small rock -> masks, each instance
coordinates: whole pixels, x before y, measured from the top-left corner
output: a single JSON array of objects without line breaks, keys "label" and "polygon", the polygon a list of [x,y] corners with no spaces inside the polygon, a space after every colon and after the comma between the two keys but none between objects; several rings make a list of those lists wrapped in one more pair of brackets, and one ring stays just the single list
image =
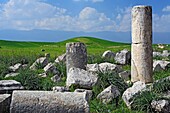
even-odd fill
[{"label": "small rock", "polygon": [[135,82],[132,87],[129,88],[123,93],[122,98],[128,107],[131,108],[131,104],[133,103],[133,99],[135,95],[142,91],[146,89],[146,84],[144,82],[138,81],[139,82]]},{"label": "small rock", "polygon": [[86,96],[90,98],[88,100],[92,98],[93,94],[92,90],[81,89],[77,89],[73,92],[86,92],[88,96]]},{"label": "small rock", "polygon": [[96,64],[87,64],[87,70],[91,72],[98,72],[99,70],[99,66],[96,62]]},{"label": "small rock", "polygon": [[10,73],[6,75],[5,74],[5,78],[12,77],[14,77],[20,74],[18,73]]},{"label": "small rock", "polygon": [[38,75],[42,77],[46,77],[49,76],[45,73],[42,73]]},{"label": "small rock", "polygon": [[153,52],[153,57],[161,57],[162,56],[161,52]]},{"label": "small rock", "polygon": [[66,62],[66,53],[62,55],[57,57],[55,61],[55,63],[64,62]]},{"label": "small rock", "polygon": [[58,73],[57,69],[55,65],[51,63],[49,63],[44,67],[44,71],[47,73],[57,74]]},{"label": "small rock", "polygon": [[131,75],[130,71],[124,71],[119,73],[119,77],[120,77],[126,81],[128,81],[130,79],[130,75]]},{"label": "small rock", "polygon": [[9,113],[10,111],[10,106],[11,98],[11,94],[0,94],[0,113]]},{"label": "small rock", "polygon": [[99,66],[99,70],[104,73],[109,72],[107,71],[112,71],[118,73],[122,71],[122,70],[121,66],[118,65],[105,62],[106,63],[100,63]]},{"label": "small rock", "polygon": [[30,69],[35,70],[37,69],[37,65],[41,65],[42,67],[42,68],[46,66],[48,63],[48,58],[44,57],[42,57],[38,59],[30,66]]},{"label": "small rock", "polygon": [[61,80],[60,76],[58,76],[57,74],[52,77],[51,78],[52,81],[55,82],[59,82]]},{"label": "small rock", "polygon": [[153,100],[151,104],[152,108],[157,112],[166,113],[170,113],[170,102],[167,100],[159,100],[157,101]]},{"label": "small rock", "polygon": [[9,67],[10,71],[15,72],[22,68],[22,64],[20,63],[18,63],[13,66],[11,66]]},{"label": "small rock", "polygon": [[153,66],[157,66],[155,65],[160,64],[160,66],[161,66],[163,70],[170,68],[170,62],[168,61],[158,60],[154,60],[153,62]]},{"label": "small rock", "polygon": [[62,86],[56,86],[52,88],[53,91],[58,92],[69,92],[70,91],[69,88]]},{"label": "small rock", "polygon": [[126,64],[130,64],[131,60],[131,52],[125,49],[126,50],[119,51],[121,52],[116,53],[115,59],[116,63],[124,65]]},{"label": "small rock", "polygon": [[28,65],[29,64],[23,64],[22,67],[24,69],[26,69]]},{"label": "small rock", "polygon": [[115,53],[111,52],[113,51],[108,50],[104,52],[102,56],[102,58],[109,59],[114,59],[115,55]]},{"label": "small rock", "polygon": [[159,63],[153,63],[153,72],[157,71],[161,71],[164,70]]},{"label": "small rock", "polygon": [[21,83],[14,80],[0,80],[0,94],[8,93],[12,93],[13,90],[17,90],[24,89],[24,88],[21,84]]},{"label": "small rock", "polygon": [[162,54],[162,57],[169,57],[170,55],[169,51],[168,50],[164,50]]},{"label": "small rock", "polygon": [[117,87],[113,85],[110,85],[110,86],[103,90],[97,97],[97,99],[99,99],[104,103],[110,103],[112,101],[114,101],[112,100],[120,96],[120,93]]},{"label": "small rock", "polygon": [[81,88],[86,88],[90,89],[97,83],[98,79],[98,78],[97,74],[95,74],[91,72],[89,72],[85,70],[77,68],[70,68],[68,75],[67,74],[66,86],[69,87],[72,85],[77,85]]}]

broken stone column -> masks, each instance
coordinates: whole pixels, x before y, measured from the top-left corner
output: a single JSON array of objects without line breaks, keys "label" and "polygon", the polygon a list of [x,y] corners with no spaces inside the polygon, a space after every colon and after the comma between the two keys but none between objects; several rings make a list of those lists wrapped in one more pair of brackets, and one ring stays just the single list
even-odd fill
[{"label": "broken stone column", "polygon": [[152,78],[153,72],[153,61],[152,56],[153,58],[152,47],[152,7],[150,6],[134,6],[132,10],[132,45],[131,52],[132,50],[131,69],[131,80],[132,82],[141,81],[145,83],[148,83],[153,82],[153,76]]},{"label": "broken stone column", "polygon": [[89,113],[89,106],[87,98],[88,98],[86,93],[70,92],[64,92],[44,91],[14,91],[12,97],[12,99],[10,107],[10,113]]},{"label": "broken stone column", "polygon": [[75,68],[73,67],[83,69],[85,70],[87,65],[87,52],[85,44],[80,42],[77,42],[73,43],[67,43],[66,46],[66,57],[67,73],[68,73],[70,68]]}]

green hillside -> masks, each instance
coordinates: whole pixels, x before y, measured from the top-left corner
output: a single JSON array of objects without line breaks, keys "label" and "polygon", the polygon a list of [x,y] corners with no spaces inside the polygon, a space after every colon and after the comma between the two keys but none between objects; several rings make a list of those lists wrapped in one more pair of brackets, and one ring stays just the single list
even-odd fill
[{"label": "green hillside", "polygon": [[[103,51],[107,50],[118,51],[125,48],[130,49],[130,45],[129,44],[114,42],[100,39],[96,38],[88,37],[79,37],[70,39],[60,42],[26,42],[12,41],[8,41],[0,40],[0,49],[1,55],[8,55],[10,56],[14,54],[17,55],[37,55],[46,53],[50,53],[52,57],[55,57],[65,52],[65,47],[66,43],[73,42],[82,42],[86,44],[87,48],[89,54],[93,54],[105,52]],[[45,52],[42,52],[42,50],[45,50]]]}]

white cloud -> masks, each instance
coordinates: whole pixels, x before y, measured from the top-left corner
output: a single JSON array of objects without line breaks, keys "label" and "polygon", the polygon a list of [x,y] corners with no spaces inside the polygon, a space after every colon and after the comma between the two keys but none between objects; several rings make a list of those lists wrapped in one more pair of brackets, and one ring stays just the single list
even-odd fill
[{"label": "white cloud", "polygon": [[78,2],[83,1],[88,2],[89,1],[94,3],[99,2],[104,2],[104,0],[74,0],[72,1]]},{"label": "white cloud", "polygon": [[163,7],[162,11],[169,12],[170,10],[170,6],[168,6],[164,8]]}]

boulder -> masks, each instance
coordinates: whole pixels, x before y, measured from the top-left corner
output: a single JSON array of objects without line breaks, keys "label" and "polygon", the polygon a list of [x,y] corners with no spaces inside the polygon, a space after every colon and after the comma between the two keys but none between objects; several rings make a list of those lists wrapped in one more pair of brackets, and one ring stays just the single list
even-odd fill
[{"label": "boulder", "polygon": [[161,52],[153,52],[153,57],[161,57],[162,56]]},{"label": "boulder", "polygon": [[104,52],[102,56],[102,58],[107,59],[114,59],[115,55],[115,53],[111,52],[113,51],[108,50]]},{"label": "boulder", "polygon": [[170,68],[170,62],[168,61],[158,60],[154,60],[153,62],[153,66],[157,66],[155,65],[160,64],[160,66],[161,66],[163,70]]},{"label": "boulder", "polygon": [[131,104],[133,103],[133,98],[134,98],[136,94],[140,93],[140,92],[145,90],[146,88],[146,84],[144,82],[138,81],[139,82],[135,82],[132,87],[129,88],[123,93],[122,98],[128,107],[131,108]]},{"label": "boulder", "polygon": [[20,74],[18,73],[10,73],[6,75],[5,74],[5,78],[12,77],[14,77]]},{"label": "boulder", "polygon": [[119,77],[120,77],[126,81],[130,80],[130,78],[131,72],[129,71],[124,71],[119,73]]},{"label": "boulder", "polygon": [[118,73],[122,71],[122,70],[121,66],[115,64],[104,62],[106,63],[100,63],[99,66],[99,70],[104,73],[109,72],[107,71],[112,71]]},{"label": "boulder", "polygon": [[64,62],[65,64],[66,60],[66,53],[62,55],[57,57],[55,61],[55,63]]},{"label": "boulder", "polygon": [[14,91],[12,97],[10,109],[10,113],[89,113],[89,106],[86,93],[68,92],[63,92],[45,91]]},{"label": "boulder", "polygon": [[131,52],[125,49],[126,50],[119,51],[121,52],[116,53],[115,59],[116,63],[124,65],[126,64],[130,64],[131,60]]},{"label": "boulder", "polygon": [[76,68],[71,68],[69,71],[68,76],[67,74],[66,86],[70,87],[71,85],[75,85],[80,87],[81,88],[86,88],[90,89],[97,83],[98,79],[98,77],[96,73],[93,73],[82,69]]},{"label": "boulder", "polygon": [[88,96],[87,96],[90,100],[92,98],[93,94],[92,90],[80,89],[75,89],[74,93],[75,92],[86,92]]},{"label": "boulder", "polygon": [[91,72],[98,72],[99,70],[99,64],[95,63],[96,64],[87,64],[87,70]]},{"label": "boulder", "polygon": [[53,91],[60,92],[70,92],[69,88],[62,86],[56,86],[52,88]]},{"label": "boulder", "polygon": [[161,113],[159,112],[164,113],[170,113],[170,101],[166,100],[161,100],[155,101],[154,99],[151,103],[152,109],[154,109],[155,112],[158,112]]},{"label": "boulder", "polygon": [[0,80],[0,94],[8,93],[12,93],[13,90],[20,90],[25,88],[21,85],[21,83],[14,80]]},{"label": "boulder", "polygon": [[42,67],[42,68],[46,66],[48,63],[48,58],[46,57],[40,57],[42,58],[38,58],[30,67],[30,69],[35,70],[37,69],[37,65],[41,65]]},{"label": "boulder", "polygon": [[11,94],[0,94],[0,113],[9,113],[10,111],[10,106],[11,98]]},{"label": "boulder", "polygon": [[113,99],[118,98],[120,95],[120,93],[117,87],[113,85],[110,85],[110,86],[103,90],[97,97],[97,99],[101,100],[103,103],[111,103],[109,102],[113,101]]},{"label": "boulder", "polygon": [[9,71],[16,72],[20,69],[22,68],[22,64],[20,63],[15,64],[14,66],[10,66],[9,68],[11,70]]},{"label": "boulder", "polygon": [[58,71],[56,67],[53,63],[48,63],[44,68],[45,73],[49,74],[47,73],[56,74],[58,73]]},{"label": "boulder", "polygon": [[61,79],[61,77],[57,74],[52,77],[51,78],[52,81],[55,82],[59,82]]}]

